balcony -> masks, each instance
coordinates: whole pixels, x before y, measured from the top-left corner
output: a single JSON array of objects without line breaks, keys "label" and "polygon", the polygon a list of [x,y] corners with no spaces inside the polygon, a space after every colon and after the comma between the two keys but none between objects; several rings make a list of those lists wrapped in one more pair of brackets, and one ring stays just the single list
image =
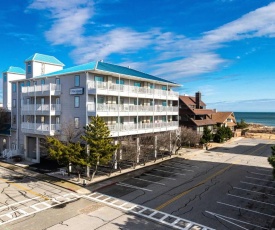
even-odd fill
[{"label": "balcony", "polygon": [[21,129],[23,133],[36,134],[46,135],[50,135],[52,136],[58,133],[59,133],[60,129],[60,124],[51,124],[37,123],[23,122],[21,125]]},{"label": "balcony", "polygon": [[147,87],[140,87],[127,85],[115,84],[108,82],[99,82],[89,81],[88,84],[88,92],[91,94],[96,94],[113,95],[117,96],[118,95],[128,97],[135,97],[152,98],[161,99],[178,100],[179,94],[178,92],[173,92],[175,91],[169,90],[154,89]]},{"label": "balcony", "polygon": [[132,135],[146,133],[156,132],[169,131],[178,129],[178,121],[170,121],[170,122],[150,123],[142,123],[132,124],[134,123],[128,124],[121,124],[119,123],[111,125],[107,125],[111,133],[111,136],[115,137],[118,136]]},{"label": "balcony", "polygon": [[61,85],[57,84],[49,83],[51,84],[40,85],[26,86],[22,87],[22,95],[27,95],[32,96],[37,95],[35,96],[40,96],[47,95],[45,96],[54,95],[60,95],[61,93]]},{"label": "balcony", "polygon": [[60,115],[61,113],[61,104],[23,104],[21,108],[21,114],[24,115]]},{"label": "balcony", "polygon": [[88,104],[88,112],[94,113],[91,115],[95,115],[95,113],[102,116],[119,116],[117,115],[124,116],[147,115],[149,116],[158,115],[178,115],[178,107],[176,106],[165,106],[157,105],[153,106],[139,105],[126,104],[122,105],[116,104],[97,104],[97,106],[96,107],[94,103],[92,104]]}]

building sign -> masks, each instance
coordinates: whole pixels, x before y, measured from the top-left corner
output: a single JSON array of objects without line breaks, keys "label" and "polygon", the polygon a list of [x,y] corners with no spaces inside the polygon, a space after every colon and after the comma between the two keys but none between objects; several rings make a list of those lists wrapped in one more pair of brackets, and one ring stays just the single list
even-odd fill
[{"label": "building sign", "polygon": [[74,88],[70,89],[70,95],[80,95],[84,94],[84,88]]}]

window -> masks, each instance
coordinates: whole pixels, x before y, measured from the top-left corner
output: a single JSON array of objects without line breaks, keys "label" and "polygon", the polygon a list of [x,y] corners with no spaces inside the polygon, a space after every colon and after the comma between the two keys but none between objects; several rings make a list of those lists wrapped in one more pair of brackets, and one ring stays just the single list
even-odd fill
[{"label": "window", "polygon": [[167,106],[167,102],[166,101],[162,101],[162,106]]},{"label": "window", "polygon": [[45,117],[43,116],[41,116],[41,123],[44,123],[45,121]]},{"label": "window", "polygon": [[137,117],[134,117],[134,124],[137,124]]},{"label": "window", "polygon": [[97,101],[98,104],[104,104],[104,97],[102,96],[98,96]]},{"label": "window", "polygon": [[79,108],[80,104],[80,100],[79,96],[75,96],[74,99],[74,106],[75,108]]},{"label": "window", "polygon": [[150,106],[153,106],[154,105],[154,101],[152,100],[150,100]]},{"label": "window", "polygon": [[75,117],[74,120],[74,122],[75,128],[79,128],[79,117]]},{"label": "window", "polygon": [[57,85],[60,85],[60,80],[61,79],[57,78],[56,77],[55,82]]},{"label": "window", "polygon": [[37,85],[37,82],[35,81],[34,80],[33,85]]},{"label": "window", "polygon": [[124,117],[120,117],[120,123],[123,124],[124,124]]},{"label": "window", "polygon": [[60,104],[60,98],[56,98],[56,104]]},{"label": "window", "polygon": [[20,83],[20,84],[21,90],[23,86],[24,88],[24,83]]},{"label": "window", "polygon": [[32,69],[31,62],[28,62],[27,65],[27,73],[29,73],[29,75],[32,71]]},{"label": "window", "polygon": [[16,83],[12,83],[12,92],[16,92]]},{"label": "window", "polygon": [[16,115],[13,115],[13,123],[15,126],[16,122]]},{"label": "window", "polygon": [[45,103],[45,98],[42,97],[41,100],[41,104],[44,105]]},{"label": "window", "polygon": [[166,116],[162,116],[162,122],[166,122]]},{"label": "window", "polygon": [[26,86],[30,86],[30,81],[27,81],[26,84]]},{"label": "window", "polygon": [[139,82],[134,82],[134,86],[139,87],[141,87],[141,83]]},{"label": "window", "polygon": [[103,82],[104,80],[105,79],[101,76],[95,76],[95,81],[99,82]]},{"label": "window", "polygon": [[154,84],[153,83],[149,83],[149,87],[152,89],[154,89]]},{"label": "window", "polygon": [[162,90],[167,90],[167,86],[162,86]]},{"label": "window", "polygon": [[116,79],[116,84],[124,85],[124,80],[122,79]]},{"label": "window", "polygon": [[80,76],[78,75],[76,75],[74,79],[75,84],[76,88],[78,86],[80,86]]},{"label": "window", "polygon": [[45,83],[45,79],[41,79],[41,85],[44,85]]},{"label": "window", "polygon": [[60,117],[58,115],[56,118],[56,124],[60,124]]},{"label": "window", "polygon": [[3,79],[5,83],[7,80],[7,75],[6,72],[3,76]]},{"label": "window", "polygon": [[138,103],[138,99],[134,99],[134,105],[137,105]]},{"label": "window", "polygon": [[14,109],[16,106],[16,99],[13,99],[12,105]]}]

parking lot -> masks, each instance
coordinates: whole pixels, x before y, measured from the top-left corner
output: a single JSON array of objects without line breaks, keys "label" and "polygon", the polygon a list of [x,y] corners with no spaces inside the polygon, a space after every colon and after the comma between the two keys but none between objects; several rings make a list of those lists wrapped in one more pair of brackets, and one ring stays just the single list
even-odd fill
[{"label": "parking lot", "polygon": [[273,143],[268,141],[251,139],[243,139],[235,143],[227,144],[226,146],[208,151],[203,150],[196,153],[183,153],[182,157],[174,158],[160,164],[153,169],[149,171],[144,172],[138,176],[132,177],[100,190],[98,192],[138,204],[196,222],[215,229],[269,229],[275,216],[275,182],[272,177],[272,170],[268,164],[266,159],[270,152],[270,147]]}]

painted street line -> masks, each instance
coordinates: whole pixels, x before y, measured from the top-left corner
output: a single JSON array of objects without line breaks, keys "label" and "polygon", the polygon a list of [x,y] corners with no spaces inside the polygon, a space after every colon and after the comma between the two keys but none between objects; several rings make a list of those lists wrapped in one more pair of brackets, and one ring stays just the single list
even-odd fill
[{"label": "painted street line", "polygon": [[247,172],[249,173],[259,175],[273,178],[274,177],[269,174],[268,176],[268,174],[264,174],[253,172]]},{"label": "painted street line", "polygon": [[[198,168],[200,167],[196,166],[184,163],[172,161],[171,163],[176,164],[185,165],[183,166],[192,167]],[[169,163],[170,163],[170,162],[169,161]]]},{"label": "painted street line", "polygon": [[259,187],[263,187],[275,190],[275,188],[273,187],[260,185],[252,183],[241,181],[239,182],[241,183],[253,185],[255,185]]},{"label": "painted street line", "polygon": [[165,172],[168,173],[172,174],[185,176],[186,174],[177,173],[164,170],[156,169],[152,169],[155,171]]},{"label": "painted street line", "polygon": [[235,195],[228,193],[227,194],[227,195],[239,198],[252,201],[255,202],[269,205],[274,206],[275,206],[275,204],[266,202],[264,202],[252,199],[240,196]]},{"label": "painted street line", "polygon": [[131,178],[134,179],[139,180],[152,183],[165,186],[165,184],[163,183],[156,182],[144,179],[138,178],[134,177],[136,178]]},{"label": "painted street line", "polygon": [[[102,194],[96,192],[88,195],[84,195],[83,198],[84,198],[97,202],[103,203],[109,206],[111,206],[143,217],[154,221],[155,222],[163,224],[170,227],[171,228],[185,230],[193,230],[197,229],[204,230],[215,230],[203,225],[175,216],[159,211],[140,205],[128,202],[126,202],[117,198]],[[111,202],[109,201],[112,200]]]},{"label": "painted street line", "polygon": [[246,189],[235,187],[233,187],[234,189],[246,191],[254,193],[262,194],[268,196],[274,196],[275,198],[275,195],[265,193],[256,191],[254,191]]},{"label": "painted street line", "polygon": [[236,224],[236,223],[229,221],[230,220],[231,220],[241,223],[255,227],[259,227],[258,228],[269,230],[268,229],[258,225],[256,225],[243,221],[229,217],[225,216],[215,213],[209,211],[205,211],[205,212],[210,214],[214,216],[224,220],[230,223],[243,229],[249,230],[248,229],[242,226]]},{"label": "painted street line", "polygon": [[[73,193],[70,193],[66,194],[62,195],[64,196],[60,196],[46,200],[47,201],[40,202],[30,206],[27,206],[23,208],[7,213],[0,215],[0,220],[3,222],[0,222],[0,226],[16,220],[20,219],[24,217],[29,216],[44,210],[54,207],[63,203],[64,203],[75,200],[81,197],[77,194]],[[55,202],[55,199],[61,199],[59,198],[63,198],[64,202]],[[16,206],[17,202],[13,205]]]},{"label": "painted street line", "polygon": [[36,197],[25,200],[17,202],[12,204],[6,205],[0,207],[0,211],[2,209],[10,208],[8,207],[24,204],[22,203],[26,203],[33,200],[38,200],[42,198],[38,196]]},{"label": "painted street line", "polygon": [[116,183],[116,185],[127,187],[131,188],[138,189],[146,191],[152,192],[153,190],[143,188],[136,186],[134,186],[129,184],[118,182],[120,183]]},{"label": "painted street line", "polygon": [[159,176],[157,175],[151,174],[148,172],[143,174],[146,175],[156,177],[163,178],[171,180],[176,180],[176,179],[168,177]]},{"label": "painted street line", "polygon": [[217,203],[232,207],[239,209],[241,209],[255,213],[271,217],[271,218],[275,217],[275,216],[274,216],[267,214],[256,211],[251,210],[249,209],[243,208],[239,206],[236,206],[229,204],[217,201]]},{"label": "painted street line", "polygon": [[272,169],[265,169],[255,168],[260,171],[264,171],[272,173]]},{"label": "painted street line", "polygon": [[187,171],[194,172],[194,170],[190,170],[178,167],[168,166],[164,164],[161,164],[162,167],[171,168],[182,170]]},{"label": "painted street line", "polygon": [[257,178],[251,177],[246,176],[246,178],[258,180],[266,182],[275,183],[275,181],[265,180]]}]

